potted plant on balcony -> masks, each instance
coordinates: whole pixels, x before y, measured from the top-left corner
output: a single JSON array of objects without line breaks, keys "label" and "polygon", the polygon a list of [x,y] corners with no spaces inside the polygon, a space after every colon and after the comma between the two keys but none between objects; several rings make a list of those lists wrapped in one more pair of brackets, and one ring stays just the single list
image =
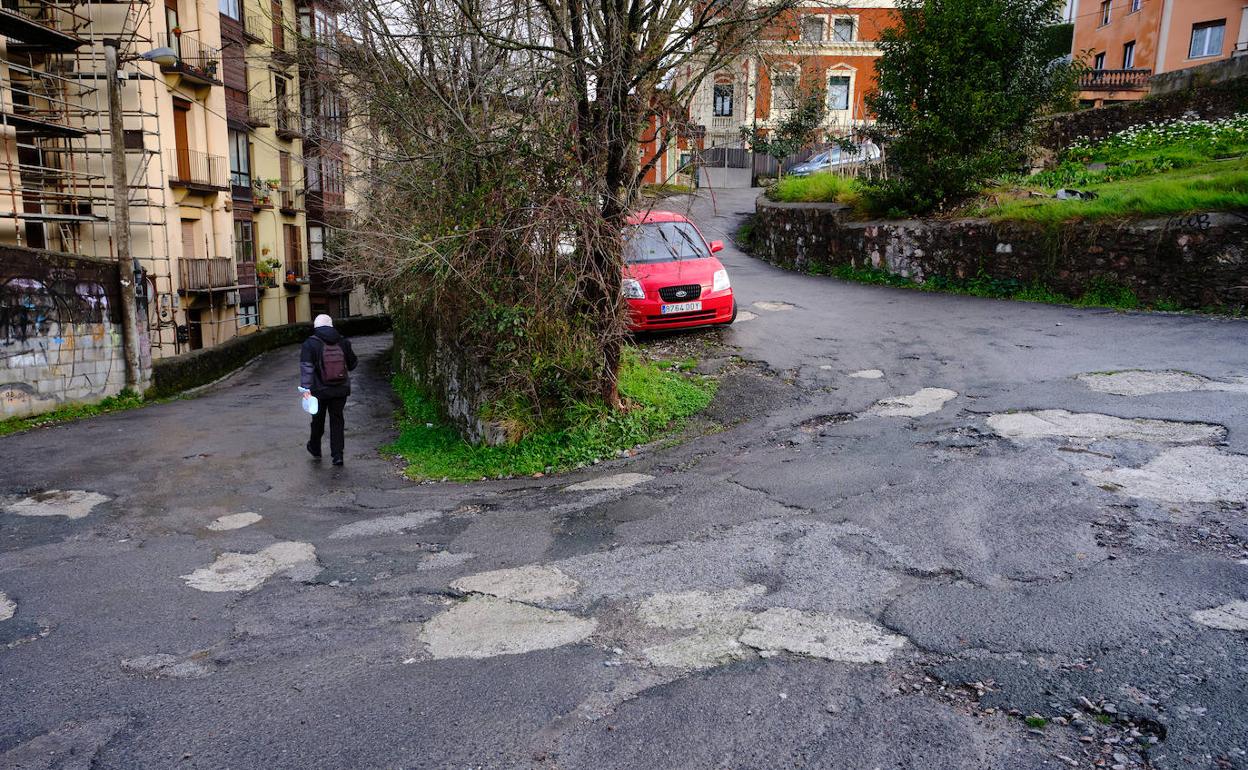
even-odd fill
[{"label": "potted plant on balcony", "polygon": [[271,199],[272,191],[258,179],[253,182],[253,204],[260,207],[271,205]]},{"label": "potted plant on balcony", "polygon": [[273,259],[267,259],[257,263],[257,285],[262,288],[275,288],[277,285],[277,276],[281,267],[280,261]]}]

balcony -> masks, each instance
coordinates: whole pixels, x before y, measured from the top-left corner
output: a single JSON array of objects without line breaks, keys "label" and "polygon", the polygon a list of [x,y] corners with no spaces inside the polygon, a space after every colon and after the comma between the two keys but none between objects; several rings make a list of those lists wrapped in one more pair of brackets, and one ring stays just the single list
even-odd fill
[{"label": "balcony", "polygon": [[89,18],[71,5],[39,0],[6,0],[0,6],[0,27],[4,30],[3,34],[12,40],[8,45],[8,51],[17,51],[27,47],[44,52],[70,52],[85,44],[86,40],[78,36],[77,32],[89,23]]},{"label": "balcony", "polygon": [[1089,71],[1081,76],[1079,84],[1080,90],[1089,91],[1106,91],[1147,90],[1152,73],[1152,69],[1102,69]]},{"label": "balcony", "polygon": [[285,265],[286,271],[283,279],[283,283],[286,288],[292,290],[297,291],[304,285],[308,284],[309,281],[306,263],[301,260],[293,259],[287,259]]},{"label": "balcony", "polygon": [[734,130],[744,122],[732,114],[728,116],[713,116],[711,120],[711,130],[715,131]]},{"label": "balcony", "polygon": [[229,182],[225,157],[182,148],[176,148],[168,151],[169,177],[170,186],[205,193],[212,193],[228,190]]},{"label": "balcony", "polygon": [[170,47],[178,57],[176,62],[170,65],[161,65],[161,72],[179,75],[184,81],[203,86],[223,85],[217,76],[221,60],[220,49],[206,45],[186,34],[159,35],[158,45]]},{"label": "balcony", "polygon": [[234,273],[234,260],[230,258],[183,258],[178,261],[181,293],[196,292],[209,292],[234,288],[237,282]]},{"label": "balcony", "polygon": [[258,14],[247,14],[242,18],[243,34],[248,43],[257,44],[263,44],[265,40],[263,32],[265,25],[265,21],[266,17]]},{"label": "balcony", "polygon": [[279,209],[282,214],[291,215],[295,215],[303,210],[303,190],[290,186],[283,186],[278,188],[278,192]]}]

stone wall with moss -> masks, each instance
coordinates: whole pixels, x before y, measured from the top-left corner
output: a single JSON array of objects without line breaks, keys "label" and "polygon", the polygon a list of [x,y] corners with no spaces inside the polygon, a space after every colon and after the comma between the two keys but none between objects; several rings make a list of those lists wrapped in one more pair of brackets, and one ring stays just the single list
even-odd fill
[{"label": "stone wall with moss", "polygon": [[1053,227],[1022,223],[1000,223],[979,219],[945,220],[847,221],[843,205],[777,203],[760,197],[751,240],[755,255],[780,266],[805,272],[827,272],[840,265],[883,269],[921,283],[935,277],[964,280],[979,276],[1041,286],[1068,296],[1079,296],[1101,283],[1130,289],[1142,301],[1192,309],[1215,309],[1241,313],[1248,309],[1248,213],[1201,213],[1155,220],[1128,222],[1073,222]]},{"label": "stone wall with moss", "polygon": [[[304,322],[261,329],[256,333],[231,339],[219,345],[155,361],[152,370],[152,384],[144,395],[149,398],[166,397],[213,382],[242,366],[261,354],[280,347],[301,343],[312,333],[312,323]],[[384,332],[390,328],[390,318],[384,314],[337,319],[334,326],[347,337]]]}]

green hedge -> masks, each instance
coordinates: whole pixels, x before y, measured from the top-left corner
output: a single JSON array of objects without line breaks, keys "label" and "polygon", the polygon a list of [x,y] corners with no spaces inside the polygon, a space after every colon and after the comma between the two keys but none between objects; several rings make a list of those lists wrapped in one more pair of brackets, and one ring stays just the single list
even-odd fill
[{"label": "green hedge", "polygon": [[[261,354],[283,346],[301,343],[311,334],[313,324],[305,322],[265,328],[251,335],[234,338],[214,347],[194,351],[174,357],[158,359],[153,363],[152,382],[144,395],[148,399],[171,396],[214,381],[242,366]],[[346,336],[373,334],[389,330],[391,323],[388,315],[374,315],[340,319],[334,323],[336,328]]]}]

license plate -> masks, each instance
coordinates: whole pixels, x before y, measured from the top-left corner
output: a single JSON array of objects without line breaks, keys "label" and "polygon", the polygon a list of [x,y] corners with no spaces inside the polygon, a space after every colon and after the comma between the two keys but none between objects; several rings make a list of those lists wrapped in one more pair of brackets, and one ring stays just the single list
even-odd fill
[{"label": "license plate", "polygon": [[669,314],[698,311],[702,309],[702,304],[699,300],[692,302],[680,303],[661,306],[661,314]]}]

